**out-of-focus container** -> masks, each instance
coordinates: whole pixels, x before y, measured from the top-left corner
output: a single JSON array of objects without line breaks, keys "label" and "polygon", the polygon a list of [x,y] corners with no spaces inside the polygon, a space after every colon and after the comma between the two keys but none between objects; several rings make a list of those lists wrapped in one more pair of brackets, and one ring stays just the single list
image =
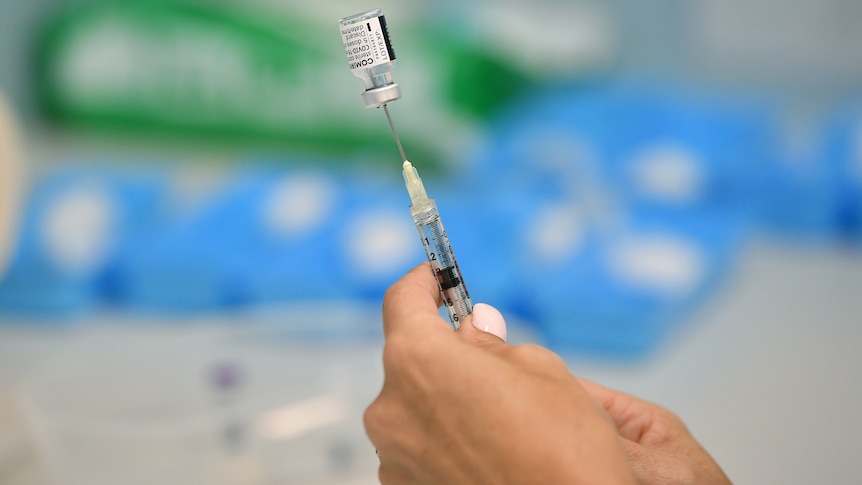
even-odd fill
[{"label": "out-of-focus container", "polygon": [[124,483],[131,484],[226,483],[219,473],[220,446],[216,404],[205,388],[202,369],[188,363],[189,358],[176,349],[127,345],[101,346],[88,353],[76,351],[74,355],[60,356],[29,381],[23,390],[22,407],[35,437],[38,451],[50,483],[55,485]]}]

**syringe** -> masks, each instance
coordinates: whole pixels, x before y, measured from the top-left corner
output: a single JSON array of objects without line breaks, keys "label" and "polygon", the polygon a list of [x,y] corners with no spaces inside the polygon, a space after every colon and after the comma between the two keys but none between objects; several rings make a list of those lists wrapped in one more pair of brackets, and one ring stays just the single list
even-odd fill
[{"label": "syringe", "polygon": [[353,74],[364,80],[366,91],[361,95],[367,107],[383,107],[403,162],[403,174],[411,202],[410,211],[433,272],[452,326],[457,330],[465,317],[472,313],[473,306],[434,200],[428,196],[416,169],[407,159],[388,109],[388,103],[401,97],[400,87],[393,82],[389,71],[396,60],[385,19],[380,8],[341,19],[339,23],[346,54]]},{"label": "syringe", "polygon": [[417,171],[409,161],[405,160],[403,164],[403,174],[411,202],[410,211],[419,234],[428,260],[435,275],[443,303],[448,313],[452,325],[457,331],[463,318],[472,313],[473,305],[465,284],[434,199],[428,197]]},{"label": "syringe", "polygon": [[429,262],[436,277],[438,286],[452,326],[457,330],[463,318],[472,313],[473,305],[466,287],[434,199],[428,196],[417,170],[407,159],[394,126],[388,107],[384,105],[384,109],[403,162],[403,175],[411,202],[410,211],[419,234]]}]

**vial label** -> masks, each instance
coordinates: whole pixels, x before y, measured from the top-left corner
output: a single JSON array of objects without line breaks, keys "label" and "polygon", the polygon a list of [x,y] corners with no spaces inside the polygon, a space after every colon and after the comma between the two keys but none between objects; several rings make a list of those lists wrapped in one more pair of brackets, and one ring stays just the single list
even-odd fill
[{"label": "vial label", "polygon": [[350,68],[356,74],[361,75],[365,69],[371,68],[377,65],[384,64],[395,60],[395,54],[388,33],[385,16],[381,16],[347,26],[342,26],[341,33]]}]

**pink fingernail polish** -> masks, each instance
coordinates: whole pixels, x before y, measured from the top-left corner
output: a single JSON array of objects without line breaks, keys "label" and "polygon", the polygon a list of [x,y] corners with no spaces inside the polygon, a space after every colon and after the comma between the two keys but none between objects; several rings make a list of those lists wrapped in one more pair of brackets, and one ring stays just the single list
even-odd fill
[{"label": "pink fingernail polish", "polygon": [[474,327],[481,331],[495,335],[505,341],[507,338],[507,330],[505,321],[501,313],[494,307],[483,303],[479,303],[474,305],[472,314],[473,318],[472,322]]}]

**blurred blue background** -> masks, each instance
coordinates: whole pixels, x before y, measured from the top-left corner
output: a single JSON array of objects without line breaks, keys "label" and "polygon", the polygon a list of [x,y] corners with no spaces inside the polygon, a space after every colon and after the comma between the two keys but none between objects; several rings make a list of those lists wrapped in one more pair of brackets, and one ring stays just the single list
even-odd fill
[{"label": "blurred blue background", "polygon": [[[359,416],[380,385],[378,305],[387,286],[424,258],[409,215],[395,146],[382,113],[361,107],[362,84],[350,74],[336,28],[338,18],[381,5],[387,17],[398,59],[392,73],[405,95],[390,107],[406,151],[438,203],[473,300],[494,304],[508,317],[514,342],[539,341],[562,354],[575,372],[660,402],[680,413],[735,480],[758,483],[847,482],[861,470],[846,450],[862,444],[840,427],[862,402],[862,393],[848,374],[861,363],[855,355],[862,312],[862,56],[858,50],[862,7],[852,0],[671,1],[395,2],[351,3],[127,1],[0,2],[0,94],[7,100],[0,142],[9,148],[20,137],[21,154],[1,152],[20,171],[9,266],[0,280],[0,430],[0,483],[129,483],[128,470],[146,469],[139,483],[375,483],[375,457],[366,451]],[[811,420],[785,429],[765,424],[772,410],[786,408],[788,420]],[[755,461],[750,446],[784,443]],[[137,463],[129,457],[161,448],[174,450]],[[797,454],[815,455],[815,464],[787,459]],[[798,392],[836,399],[798,399]],[[184,423],[173,435],[155,432]]]}]

